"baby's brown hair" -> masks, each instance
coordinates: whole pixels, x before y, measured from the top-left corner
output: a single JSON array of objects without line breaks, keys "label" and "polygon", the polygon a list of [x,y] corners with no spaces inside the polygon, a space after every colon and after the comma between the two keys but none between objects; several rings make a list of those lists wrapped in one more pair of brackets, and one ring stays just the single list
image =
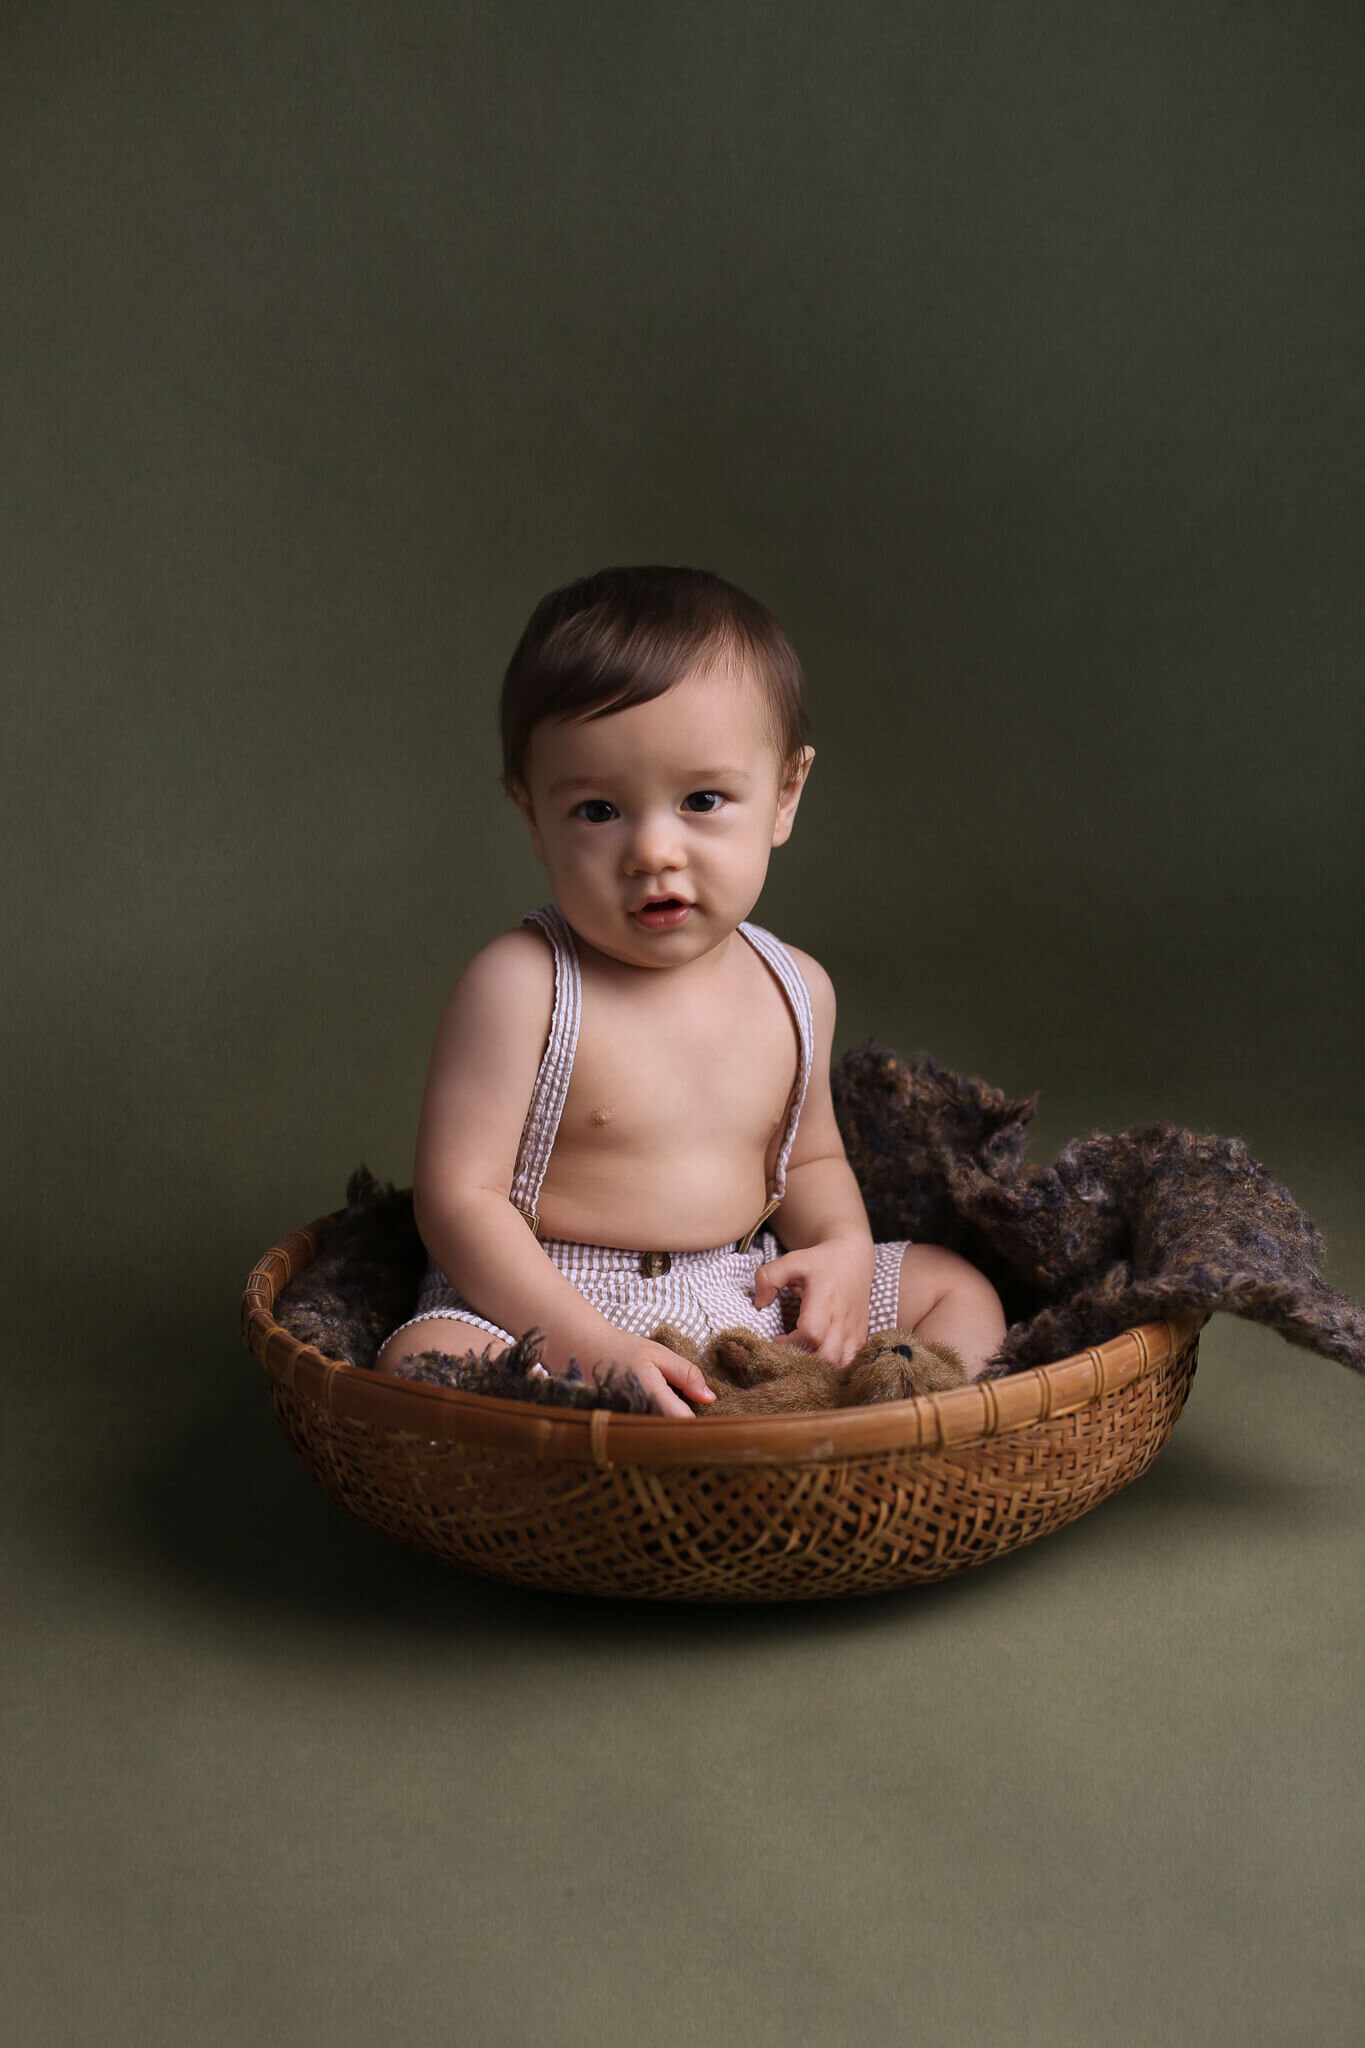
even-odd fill
[{"label": "baby's brown hair", "polygon": [[530,734],[547,717],[582,721],[651,701],[707,659],[729,657],[754,675],[765,695],[774,744],[786,778],[795,771],[807,738],[803,669],[789,637],[764,605],[712,573],[678,566],[609,567],[549,593],[536,607],[511,658],[503,683],[500,710],[505,785],[524,781]]}]

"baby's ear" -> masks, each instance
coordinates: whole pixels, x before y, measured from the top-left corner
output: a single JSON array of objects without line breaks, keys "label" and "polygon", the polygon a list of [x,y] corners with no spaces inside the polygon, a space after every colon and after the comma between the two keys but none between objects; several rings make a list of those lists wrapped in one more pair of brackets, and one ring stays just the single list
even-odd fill
[{"label": "baby's ear", "polygon": [[776,847],[784,844],[790,834],[804,784],[816,752],[809,745],[801,749],[794,762],[789,765],[780,794],[772,844]]},{"label": "baby's ear", "polygon": [[504,775],[502,779],[504,789],[523,816],[531,835],[536,856],[544,863],[544,853],[529,792],[525,784],[518,779]]}]

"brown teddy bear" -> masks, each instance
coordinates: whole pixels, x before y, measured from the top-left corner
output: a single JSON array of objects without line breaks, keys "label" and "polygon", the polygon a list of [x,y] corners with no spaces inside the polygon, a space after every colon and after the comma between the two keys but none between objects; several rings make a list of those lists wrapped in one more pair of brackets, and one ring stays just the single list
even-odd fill
[{"label": "brown teddy bear", "polygon": [[712,1415],[788,1413],[900,1400],[965,1384],[967,1375],[959,1355],[946,1344],[927,1343],[899,1330],[883,1331],[868,1338],[846,1369],[833,1367],[800,1346],[776,1344],[739,1327],[716,1334],[704,1352],[667,1324],[652,1332],[652,1339],[700,1366],[717,1398],[703,1412]]},{"label": "brown teddy bear", "polygon": [[[704,1409],[707,1416],[790,1413],[900,1400],[965,1384],[967,1375],[961,1359],[948,1345],[926,1342],[897,1329],[870,1336],[846,1369],[834,1368],[799,1346],[776,1344],[740,1328],[719,1332],[703,1352],[669,1325],[659,1325],[650,1338],[700,1366],[717,1398]],[[395,1367],[395,1376],[456,1389],[558,1406],[614,1408],[626,1412],[647,1412],[652,1406],[632,1372],[612,1367],[585,1378],[576,1367],[561,1376],[548,1375],[537,1360],[544,1333],[534,1330],[500,1356],[457,1357],[434,1351],[413,1354]]]}]

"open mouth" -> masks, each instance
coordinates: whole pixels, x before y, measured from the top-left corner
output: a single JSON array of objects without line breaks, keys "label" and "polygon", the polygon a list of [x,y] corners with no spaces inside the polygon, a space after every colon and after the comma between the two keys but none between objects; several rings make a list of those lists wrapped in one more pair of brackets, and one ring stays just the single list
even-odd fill
[{"label": "open mouth", "polygon": [[633,920],[647,929],[659,930],[672,928],[682,923],[690,913],[691,905],[676,897],[661,897],[649,901],[631,913]]}]

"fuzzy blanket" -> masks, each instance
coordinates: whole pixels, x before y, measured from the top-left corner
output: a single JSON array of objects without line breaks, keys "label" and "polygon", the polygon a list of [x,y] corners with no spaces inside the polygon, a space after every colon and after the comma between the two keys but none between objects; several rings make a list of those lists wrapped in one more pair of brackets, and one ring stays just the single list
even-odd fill
[{"label": "fuzzy blanket", "polygon": [[[955,1249],[987,1273],[1001,1295],[1010,1327],[990,1370],[993,1377],[1071,1355],[1135,1325],[1176,1313],[1227,1311],[1267,1324],[1292,1341],[1365,1372],[1365,1311],[1322,1280],[1322,1239],[1311,1221],[1239,1140],[1204,1136],[1166,1125],[1072,1141],[1049,1167],[1026,1156],[1033,1102],[1013,1102],[981,1080],[953,1074],[926,1057],[909,1063],[870,1044],[841,1058],[832,1075],[836,1113],[876,1238],[930,1241]],[[280,1323],[330,1356],[370,1369],[387,1333],[412,1314],[426,1256],[413,1221],[411,1192],[380,1185],[362,1164],[347,1185],[347,1204],[315,1258],[276,1302]],[[532,1381],[541,1398],[591,1401],[594,1391]],[[511,1376],[524,1387],[531,1346]]]}]

